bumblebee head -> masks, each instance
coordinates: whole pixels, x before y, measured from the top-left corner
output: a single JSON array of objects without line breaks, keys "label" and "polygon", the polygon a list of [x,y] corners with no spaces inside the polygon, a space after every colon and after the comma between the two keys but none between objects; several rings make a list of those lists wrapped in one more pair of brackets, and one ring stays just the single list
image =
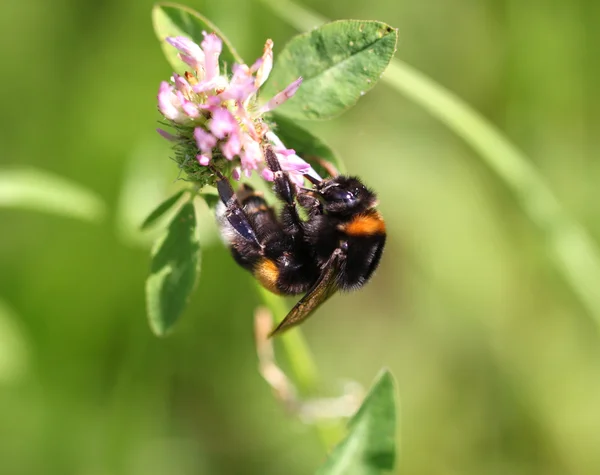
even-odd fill
[{"label": "bumblebee head", "polygon": [[374,208],[377,204],[377,199],[375,194],[371,191],[357,178],[340,175],[333,178],[326,179],[322,181],[310,180],[315,185],[312,191],[320,200],[326,213],[336,215],[350,215],[358,213]]}]

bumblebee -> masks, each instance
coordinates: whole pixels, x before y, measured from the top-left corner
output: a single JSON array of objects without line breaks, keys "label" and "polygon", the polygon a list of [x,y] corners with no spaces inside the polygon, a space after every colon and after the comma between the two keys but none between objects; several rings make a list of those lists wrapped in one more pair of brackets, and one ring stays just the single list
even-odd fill
[{"label": "bumblebee", "polygon": [[[233,257],[238,264],[252,273],[265,288],[277,294],[286,295],[305,294],[269,336],[276,335],[304,321],[324,302],[336,292],[358,289],[368,281],[379,264],[386,240],[385,223],[376,208],[377,202],[376,195],[357,178],[340,175],[320,180],[308,175],[304,176],[312,184],[312,188],[296,187],[281,167],[272,147],[265,147],[264,152],[267,165],[274,175],[273,191],[282,204],[279,214],[267,204],[264,198],[247,185],[242,185],[236,194],[227,179],[217,170],[217,189],[221,200],[216,209],[217,220],[223,238],[230,248]],[[298,205],[304,209],[304,220],[300,216]]]}]

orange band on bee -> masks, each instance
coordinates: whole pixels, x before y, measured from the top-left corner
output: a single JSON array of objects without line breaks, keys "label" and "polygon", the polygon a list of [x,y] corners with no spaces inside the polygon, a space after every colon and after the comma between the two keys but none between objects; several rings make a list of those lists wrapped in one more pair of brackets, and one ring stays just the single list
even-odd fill
[{"label": "orange band on bee", "polygon": [[245,208],[245,212],[250,215],[260,213],[267,212],[269,211],[269,207],[265,205],[262,204],[258,205],[251,204],[251,205],[244,203]]},{"label": "orange band on bee", "polygon": [[258,262],[254,268],[253,273],[256,279],[260,282],[263,287],[272,292],[277,294],[281,293],[277,287],[277,283],[279,276],[279,270],[275,262],[267,258],[264,258]]},{"label": "orange band on bee", "polygon": [[386,230],[385,223],[378,213],[373,213],[375,214],[360,215],[341,227],[342,231],[351,236],[368,236],[385,234]]}]

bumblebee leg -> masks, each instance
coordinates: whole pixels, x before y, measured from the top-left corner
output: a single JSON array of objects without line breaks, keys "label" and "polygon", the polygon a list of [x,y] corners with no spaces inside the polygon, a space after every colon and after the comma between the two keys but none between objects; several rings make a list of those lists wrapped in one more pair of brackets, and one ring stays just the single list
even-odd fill
[{"label": "bumblebee leg", "polygon": [[316,198],[310,194],[302,191],[297,194],[297,200],[299,205],[307,211],[309,219],[312,217],[323,213],[322,206],[321,202]]},{"label": "bumblebee leg", "polygon": [[280,234],[282,230],[275,213],[274,209],[268,205],[261,193],[256,192],[253,188],[246,184],[242,184],[236,193],[239,201],[260,242],[264,244],[271,234]]},{"label": "bumblebee leg", "polygon": [[269,168],[274,174],[274,192],[284,203],[281,213],[281,221],[283,226],[284,232],[292,236],[300,235],[303,231],[303,224],[297,211],[294,199],[296,195],[295,185],[291,181],[287,173],[282,170],[273,148],[269,146],[264,149],[267,164]]},{"label": "bumblebee leg", "polygon": [[217,176],[217,189],[221,200],[225,209],[221,211],[224,217],[235,231],[244,239],[251,242],[257,246],[262,247],[258,240],[256,233],[243,210],[239,202],[231,185],[225,176],[217,170],[213,170]]},{"label": "bumblebee leg", "polygon": [[282,171],[280,164],[272,147],[269,146],[265,148],[265,157],[268,167],[274,174],[274,190],[278,197],[286,203],[290,205],[294,205],[295,189],[286,172]]}]

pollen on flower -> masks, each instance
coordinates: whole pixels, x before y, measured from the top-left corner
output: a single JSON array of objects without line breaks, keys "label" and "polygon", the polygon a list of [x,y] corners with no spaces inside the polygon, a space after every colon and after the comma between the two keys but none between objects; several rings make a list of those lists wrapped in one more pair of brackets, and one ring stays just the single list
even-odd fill
[{"label": "pollen on flower", "polygon": [[303,174],[312,172],[311,167],[292,150],[287,148],[270,129],[264,115],[280,105],[293,96],[301,85],[302,77],[296,80],[261,107],[258,103],[258,91],[267,79],[273,65],[273,41],[267,40],[261,57],[250,67],[245,64],[234,64],[230,66],[232,73],[228,76],[219,61],[223,46],[222,41],[215,33],[204,33],[200,46],[187,37],[170,37],[165,40],[179,52],[179,58],[192,69],[183,75],[173,74],[169,82],[162,81],[157,95],[159,111],[165,119],[161,123],[174,129],[174,134],[158,128],[160,135],[173,142],[174,158],[190,180],[197,182],[201,186],[214,183],[214,168],[238,180],[242,174],[249,176],[256,170],[264,179],[273,180],[273,174],[267,169],[262,149],[269,144],[274,148],[283,170],[287,171],[294,182],[302,184]]}]

